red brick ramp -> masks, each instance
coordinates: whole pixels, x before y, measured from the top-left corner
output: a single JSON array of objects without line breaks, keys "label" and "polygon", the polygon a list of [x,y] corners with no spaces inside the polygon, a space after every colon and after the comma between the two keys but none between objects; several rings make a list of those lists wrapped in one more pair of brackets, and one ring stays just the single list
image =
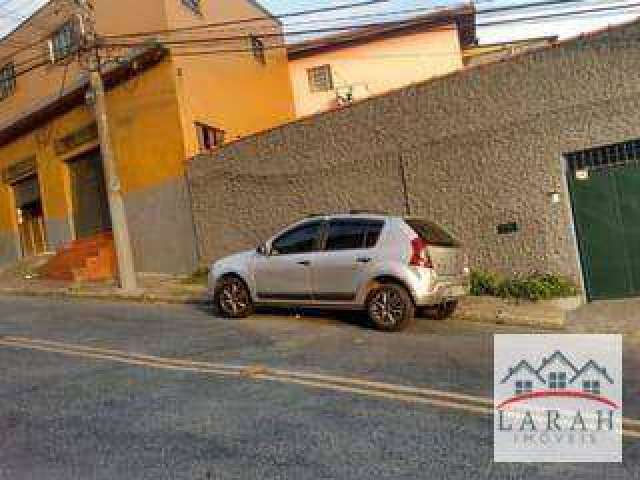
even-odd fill
[{"label": "red brick ramp", "polygon": [[108,280],[115,278],[117,271],[117,265],[112,232],[105,232],[91,237],[73,241],[61,247],[51,259],[40,270],[42,277],[54,280],[85,282],[90,282]]}]

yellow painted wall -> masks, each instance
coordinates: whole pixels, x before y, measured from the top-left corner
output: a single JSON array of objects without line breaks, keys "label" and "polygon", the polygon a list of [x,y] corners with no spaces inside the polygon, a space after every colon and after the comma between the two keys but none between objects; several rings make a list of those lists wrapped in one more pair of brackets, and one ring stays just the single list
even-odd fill
[{"label": "yellow painted wall", "polygon": [[[321,52],[303,58],[290,60],[290,68],[297,116],[302,117],[335,107],[337,93],[343,92],[352,87],[355,98],[359,99],[382,93],[454,71],[463,67],[462,55],[457,26],[452,25],[427,32],[410,34],[372,41],[365,44],[349,46],[331,51]],[[327,64],[331,65],[335,90],[327,92],[310,92],[307,69]]]},{"label": "yellow painted wall", "polygon": [[[256,61],[250,52],[189,56],[179,56],[180,52],[211,50],[243,50],[249,48],[248,40],[217,42],[213,46],[176,50],[173,60],[181,107],[187,154],[191,156],[199,152],[194,122],[201,122],[226,131],[226,139],[231,140],[273,127],[291,120],[295,117],[292,92],[285,49],[268,48],[265,52],[267,60],[265,66]],[[166,0],[166,9],[170,27],[174,28],[265,16],[265,21],[243,26],[236,25],[228,28],[209,30],[199,36],[219,37],[244,35],[253,32],[281,32],[280,24],[266,15],[263,11],[247,0],[226,1],[202,0],[202,15],[196,15],[179,1]],[[282,44],[282,38],[263,39],[267,47]]]},{"label": "yellow painted wall", "polygon": [[[183,174],[185,154],[179,115],[179,110],[170,61],[166,59],[162,63],[129,81],[108,92],[107,96],[111,130],[122,187],[124,194],[153,186]],[[80,106],[42,127],[0,148],[0,169],[36,153],[45,220],[70,218],[72,209],[69,173],[66,161],[97,146],[96,142],[91,142],[57,157],[53,142],[93,122],[93,115],[87,106]],[[0,184],[0,231],[16,231],[15,214],[12,207],[10,187]]]},{"label": "yellow painted wall", "polygon": [[[36,108],[48,99],[53,99],[59,95],[63,87],[68,87],[82,80],[82,70],[76,62],[72,62],[67,65],[49,65],[18,77],[15,93],[8,98],[0,102],[0,127],[28,110]],[[30,44],[37,40],[48,38],[50,33],[56,30],[72,16],[71,2],[54,0],[29,20],[22,27],[0,43],[0,66],[12,60],[19,72],[46,59],[47,50],[43,43],[30,49],[14,54],[21,46]],[[96,28],[100,34],[116,34],[167,28],[167,22],[162,0],[94,0],[97,23]]]},{"label": "yellow painted wall", "polygon": [[108,105],[112,137],[124,194],[153,186],[183,174],[185,165],[185,154],[178,102],[172,74],[173,70],[170,62],[168,58],[159,65],[109,92]]},{"label": "yellow painted wall", "polygon": [[[112,137],[124,194],[155,186],[184,174],[185,160],[198,151],[194,122],[199,121],[226,130],[228,140],[266,129],[294,118],[293,98],[285,49],[266,50],[267,66],[260,65],[250,53],[189,57],[168,57],[160,64],[119,86],[107,94]],[[160,29],[265,15],[264,24],[251,24],[251,28],[279,30],[281,26],[248,0],[203,0],[203,15],[195,15],[178,0],[96,0],[96,13],[100,33],[116,33]],[[59,158],[54,151],[53,141],[92,123],[93,115],[87,106],[79,106],[70,112],[52,120],[38,131],[29,133],[0,148],[0,169],[35,153],[37,158],[45,220],[63,220],[71,217],[72,203],[67,158],[97,147],[96,143],[85,145]],[[19,77],[15,94],[0,103],[0,130],[30,110],[35,110],[59,97],[64,87],[68,89],[82,80],[82,72],[76,62],[65,66],[48,66]],[[39,31],[41,36],[62,24],[70,12],[64,8],[56,9],[53,2],[6,42],[0,42],[0,58],[11,53],[17,43],[33,41],[35,32]],[[10,188],[0,184],[0,231],[16,231],[15,210],[11,201]],[[215,48],[248,48],[247,41],[235,42]],[[15,56],[14,62],[23,62],[37,52],[28,51]]]}]

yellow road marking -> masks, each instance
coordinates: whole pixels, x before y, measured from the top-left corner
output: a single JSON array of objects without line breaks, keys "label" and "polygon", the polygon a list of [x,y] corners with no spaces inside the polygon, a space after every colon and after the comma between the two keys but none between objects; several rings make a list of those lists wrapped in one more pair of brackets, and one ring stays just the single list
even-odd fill
[{"label": "yellow road marking", "polygon": [[294,379],[301,379],[372,388],[416,395],[442,397],[459,401],[493,407],[493,401],[487,398],[451,392],[447,392],[424,388],[404,386],[355,378],[351,378],[278,369],[272,369],[262,366],[242,366],[227,364],[194,361],[182,359],[178,359],[131,353],[110,349],[77,345],[47,340],[33,339],[22,337],[2,337],[2,340],[10,342],[30,345],[34,344],[101,355],[116,356],[120,358],[130,358],[138,361],[155,363],[201,367],[212,369],[237,371],[254,376],[258,373],[268,373],[274,376],[290,377]]},{"label": "yellow road marking", "polygon": [[[362,379],[269,368],[262,366],[246,366],[161,357],[98,347],[90,347],[47,340],[8,336],[0,338],[0,346],[55,353],[84,358],[88,358],[157,369],[240,377],[247,376],[254,379],[302,385],[309,387],[388,399],[411,403],[425,404],[483,415],[491,415],[493,411],[493,401],[488,398],[431,389],[399,385]],[[640,420],[625,419],[623,434],[629,437],[640,438]]]}]

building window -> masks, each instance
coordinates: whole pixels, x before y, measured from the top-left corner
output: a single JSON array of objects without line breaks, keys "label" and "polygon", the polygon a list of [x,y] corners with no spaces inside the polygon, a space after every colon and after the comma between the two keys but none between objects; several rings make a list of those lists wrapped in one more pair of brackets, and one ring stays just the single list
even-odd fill
[{"label": "building window", "polygon": [[332,72],[330,65],[324,65],[320,66],[314,67],[307,70],[310,88],[311,92],[326,92],[332,90],[334,86]]},{"label": "building window", "polygon": [[11,95],[14,91],[16,86],[16,82],[15,67],[13,63],[9,63],[0,68],[0,100],[3,100]]},{"label": "building window", "polygon": [[208,152],[223,145],[225,141],[225,133],[223,130],[212,127],[202,123],[196,123],[197,134],[198,132],[199,147],[201,152]]},{"label": "building window", "polygon": [[516,395],[518,395],[532,392],[533,388],[533,385],[532,381],[528,380],[523,380],[525,381],[518,380],[515,384],[516,387],[515,390]]},{"label": "building window", "polygon": [[200,0],[181,0],[183,5],[187,6],[189,9],[198,14],[202,13],[201,12],[201,4]]},{"label": "building window", "polygon": [[51,53],[54,61],[59,61],[64,59],[76,51],[78,46],[78,37],[74,21],[68,21],[54,34],[51,40]]},{"label": "building window", "polygon": [[566,372],[550,372],[549,375],[549,389],[564,389],[567,387],[567,383]]},{"label": "building window", "polygon": [[600,382],[596,380],[587,380],[583,382],[583,390],[584,392],[593,394],[598,395],[601,393]]},{"label": "building window", "polygon": [[264,65],[266,64],[265,48],[264,43],[261,39],[254,35],[250,35],[249,39],[250,41],[250,45],[253,56],[256,61]]}]

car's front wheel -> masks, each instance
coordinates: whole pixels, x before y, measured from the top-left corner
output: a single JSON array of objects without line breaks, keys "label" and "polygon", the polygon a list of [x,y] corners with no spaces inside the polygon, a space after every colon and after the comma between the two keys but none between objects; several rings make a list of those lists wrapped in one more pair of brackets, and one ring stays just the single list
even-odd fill
[{"label": "car's front wheel", "polygon": [[229,318],[243,318],[253,314],[253,304],[250,292],[244,281],[237,277],[233,276],[229,276],[221,279],[216,286],[214,293],[214,303],[217,311],[222,315]]},{"label": "car's front wheel", "polygon": [[375,288],[369,295],[367,301],[367,310],[369,318],[376,328],[383,331],[392,332],[400,331],[405,329],[413,322],[415,311],[415,307],[409,294],[405,288],[399,285],[398,284],[383,284]]}]

